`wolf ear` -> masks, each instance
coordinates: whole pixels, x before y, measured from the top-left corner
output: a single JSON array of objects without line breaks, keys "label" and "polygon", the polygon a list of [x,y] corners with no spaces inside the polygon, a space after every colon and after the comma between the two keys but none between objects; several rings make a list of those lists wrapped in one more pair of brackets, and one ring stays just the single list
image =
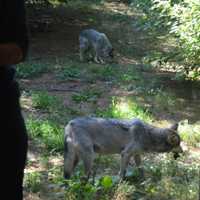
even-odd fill
[{"label": "wolf ear", "polygon": [[175,147],[179,145],[180,143],[180,139],[179,135],[172,133],[173,134],[169,134],[167,138],[168,143]]},{"label": "wolf ear", "polygon": [[178,125],[180,124],[176,123],[174,124],[169,128],[175,131],[179,130],[178,129]]}]

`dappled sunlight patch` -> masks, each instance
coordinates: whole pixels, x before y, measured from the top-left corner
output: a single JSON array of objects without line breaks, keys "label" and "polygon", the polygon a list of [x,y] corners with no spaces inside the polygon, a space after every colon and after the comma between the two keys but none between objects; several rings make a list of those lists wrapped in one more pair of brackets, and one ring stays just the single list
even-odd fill
[{"label": "dappled sunlight patch", "polygon": [[45,168],[41,165],[40,164],[35,162],[36,163],[32,164],[25,169],[25,174],[37,172],[41,172],[46,170],[46,168]]},{"label": "dappled sunlight patch", "polygon": [[49,159],[49,163],[54,166],[62,166],[63,164],[63,158],[61,157],[56,156],[58,157],[53,156],[55,157],[53,157]]},{"label": "dappled sunlight patch", "polygon": [[187,142],[188,145],[197,146],[195,147],[200,147],[200,122],[197,122],[193,124],[189,124],[187,120],[181,122],[179,128],[181,135],[182,139],[186,142]]},{"label": "dappled sunlight patch", "polygon": [[24,192],[24,200],[45,200],[43,199],[42,199],[38,193],[26,192]]},{"label": "dappled sunlight patch", "polygon": [[129,106],[128,102],[123,102],[123,101],[117,104],[116,105],[116,112],[117,110],[123,114],[127,114],[130,113],[130,104]]},{"label": "dappled sunlight patch", "polygon": [[27,110],[28,111],[32,111],[33,109],[32,104],[32,100],[29,96],[23,95],[22,94],[20,101],[23,109]]},{"label": "dappled sunlight patch", "polygon": [[115,102],[113,102],[113,115],[119,118],[125,118],[129,119],[136,118],[136,117],[144,120],[150,120],[150,116],[147,111],[146,111],[141,107],[135,103],[135,102],[125,98],[118,98],[120,99]]},{"label": "dappled sunlight patch", "polygon": [[137,104],[137,103],[132,100],[128,98],[116,97],[112,97],[112,99],[111,103],[108,108],[104,110],[98,109],[97,114],[99,116],[115,118],[130,119],[135,118],[139,118],[145,121],[149,121],[148,122],[152,121],[152,118],[148,111],[143,108]]},{"label": "dappled sunlight patch", "polygon": [[154,122],[154,126],[155,125],[162,128],[163,126],[163,128],[166,127],[170,126],[171,125],[171,121],[164,119],[160,120],[158,120]]},{"label": "dappled sunlight patch", "polygon": [[112,2],[106,2],[106,0],[103,4],[103,9],[107,11],[108,12],[112,12],[118,14],[130,16],[133,16],[134,14],[132,10],[129,6],[124,4],[125,3],[116,2],[118,3]]},{"label": "dappled sunlight patch", "polygon": [[115,192],[113,196],[112,200],[128,200],[133,198],[134,197],[134,193],[136,190],[135,186],[124,181],[124,182],[121,183],[117,185]]}]

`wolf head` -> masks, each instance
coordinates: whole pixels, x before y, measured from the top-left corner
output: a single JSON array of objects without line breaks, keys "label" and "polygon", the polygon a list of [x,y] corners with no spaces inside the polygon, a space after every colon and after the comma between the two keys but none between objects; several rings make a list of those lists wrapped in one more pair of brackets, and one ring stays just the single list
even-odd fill
[{"label": "wolf head", "polygon": [[101,40],[102,50],[101,54],[102,54],[101,56],[105,59],[109,61],[111,61],[113,59],[114,55],[114,49],[111,44],[109,40],[106,35],[102,33],[101,36],[102,34]]},{"label": "wolf head", "polygon": [[178,123],[175,124],[174,124],[169,128],[167,130],[167,140],[168,144],[170,144],[172,148],[172,152],[174,153],[174,157],[176,160],[179,156],[179,153],[182,153],[183,152],[182,148],[180,144],[181,143],[181,139],[178,133]]}]

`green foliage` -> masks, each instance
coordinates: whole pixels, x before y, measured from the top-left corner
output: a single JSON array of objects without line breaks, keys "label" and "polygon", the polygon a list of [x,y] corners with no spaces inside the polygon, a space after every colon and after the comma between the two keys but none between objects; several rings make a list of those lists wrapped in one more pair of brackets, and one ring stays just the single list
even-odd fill
[{"label": "green foliage", "polygon": [[98,98],[100,97],[102,92],[98,90],[94,89],[89,89],[89,88],[85,90],[84,90],[80,93],[72,95],[72,100],[76,102],[77,103],[90,101],[91,102],[95,102],[97,99]]},{"label": "green foliage", "polygon": [[164,158],[166,159],[159,161],[159,163],[153,164],[149,167],[149,163],[145,165],[145,170],[148,175],[146,179],[142,184],[144,187],[146,194],[146,198],[151,199],[157,199],[157,198],[166,200],[169,199],[186,199],[195,200],[198,196],[198,175],[199,171],[198,169],[199,165],[187,165],[182,163],[178,163],[168,158],[168,159]]},{"label": "green foliage", "polygon": [[47,92],[42,91],[40,92],[36,92],[32,93],[32,104],[34,108],[39,109],[50,111],[51,110],[59,104],[60,102],[58,98],[54,96],[49,95]]},{"label": "green foliage", "polygon": [[62,80],[71,80],[79,78],[81,73],[80,74],[80,69],[76,68],[72,66],[65,68],[59,71],[59,73],[57,75],[58,78]]},{"label": "green foliage", "polygon": [[146,110],[129,99],[126,99],[114,97],[113,96],[111,105],[106,109],[104,110],[98,109],[96,113],[98,116],[102,117],[119,118],[130,119],[135,118],[139,118],[143,120],[148,122],[152,121],[152,117],[148,112],[148,110]]},{"label": "green foliage", "polygon": [[18,74],[16,74],[18,78],[34,78],[40,75],[45,72],[49,71],[50,69],[50,65],[49,63],[41,62],[23,62],[25,63],[18,64],[16,69],[17,73]]},{"label": "green foliage", "polygon": [[132,6],[135,7],[139,8],[142,11],[143,15],[140,22],[140,25],[144,31],[145,30],[149,29],[152,31],[156,29],[160,29],[161,32],[166,31],[166,29],[170,26],[172,19],[170,14],[171,12],[171,6],[170,1],[160,0],[148,0],[142,1],[138,0],[134,1],[136,0],[132,1]]},{"label": "green foliage", "polygon": [[181,52],[186,62],[187,63],[193,66],[198,65],[200,62],[200,33],[199,35],[200,29],[200,14],[199,16],[200,9],[200,5],[198,0],[184,0],[184,2],[173,8],[173,16],[175,16],[177,20],[173,25],[170,32],[174,33],[178,37],[181,50]]},{"label": "green foliage", "polygon": [[147,0],[143,1],[137,0],[132,1],[132,6],[136,6],[138,8],[142,11],[143,15],[140,21],[140,27],[145,30],[159,30],[160,33],[164,31],[166,33],[171,34],[171,36],[176,36],[179,48],[178,53],[179,54],[177,59],[181,58],[184,66],[184,72],[188,75],[191,70],[193,72],[190,79],[197,79],[199,76],[200,51],[200,19],[199,15],[200,9],[199,0],[179,0],[175,1],[155,0]]},{"label": "green foliage", "polygon": [[180,124],[179,129],[181,136],[181,137],[183,140],[184,141],[189,145],[195,146],[199,147],[200,145],[200,123],[196,122],[198,123],[192,124],[188,124],[188,121],[187,120],[180,122],[181,126]]},{"label": "green foliage", "polygon": [[102,66],[100,67],[96,65],[92,65],[90,68],[90,73],[91,71],[92,77],[90,74],[90,82],[96,82],[96,80],[107,81],[113,80],[116,75],[117,75],[117,71],[116,66],[108,65]]},{"label": "green foliage", "polygon": [[111,188],[113,186],[113,182],[111,177],[109,176],[105,176],[101,178],[103,179],[100,180],[100,184],[103,188],[107,190]]},{"label": "green foliage", "polygon": [[41,173],[39,172],[32,172],[28,173],[25,173],[24,182],[25,189],[26,188],[30,191],[34,193],[38,192],[41,188],[42,181],[41,180],[42,176],[41,178]]},{"label": "green foliage", "polygon": [[57,168],[51,170],[51,178],[54,177],[53,180],[54,184],[64,182],[67,186],[65,190],[65,198],[71,200],[77,200],[81,199],[85,200],[102,199],[100,200],[117,199],[129,200],[132,199],[161,199],[166,200],[170,199],[177,200],[181,199],[196,200],[198,196],[199,168],[199,164],[197,163],[193,165],[188,164],[183,162],[185,160],[184,156],[177,161],[173,161],[172,155],[168,155],[164,156],[156,155],[151,154],[145,158],[145,162],[143,164],[145,176],[145,179],[139,178],[139,173],[134,165],[132,170],[132,174],[129,178],[128,176],[126,181],[120,182],[115,180],[117,176],[105,175],[104,177],[101,173],[100,178],[95,178],[94,183],[91,179],[86,183],[83,177],[83,171],[79,169],[76,171],[74,176],[72,176],[70,180],[63,180],[61,177],[61,171]]},{"label": "green foliage", "polygon": [[34,139],[35,139],[39,138],[42,142],[46,146],[48,150],[53,151],[59,151],[63,150],[64,141],[63,140],[63,128],[62,128],[56,124],[47,120],[43,120],[30,118],[27,121],[27,127],[29,135]]},{"label": "green foliage", "polygon": [[83,182],[79,179],[81,178],[78,178],[74,180],[72,179],[67,181],[67,185],[69,186],[67,190],[66,191],[65,195],[67,199],[72,200],[93,200],[97,189],[95,186],[88,182],[88,183]]}]

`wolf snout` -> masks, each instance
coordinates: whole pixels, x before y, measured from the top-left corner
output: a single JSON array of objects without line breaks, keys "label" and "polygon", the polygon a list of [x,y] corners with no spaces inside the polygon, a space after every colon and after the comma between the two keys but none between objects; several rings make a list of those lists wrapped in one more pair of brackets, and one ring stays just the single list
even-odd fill
[{"label": "wolf snout", "polygon": [[174,155],[173,154],[175,161],[179,156],[180,158],[180,154],[182,154],[184,152],[181,146],[179,146],[173,149],[173,153]]}]

